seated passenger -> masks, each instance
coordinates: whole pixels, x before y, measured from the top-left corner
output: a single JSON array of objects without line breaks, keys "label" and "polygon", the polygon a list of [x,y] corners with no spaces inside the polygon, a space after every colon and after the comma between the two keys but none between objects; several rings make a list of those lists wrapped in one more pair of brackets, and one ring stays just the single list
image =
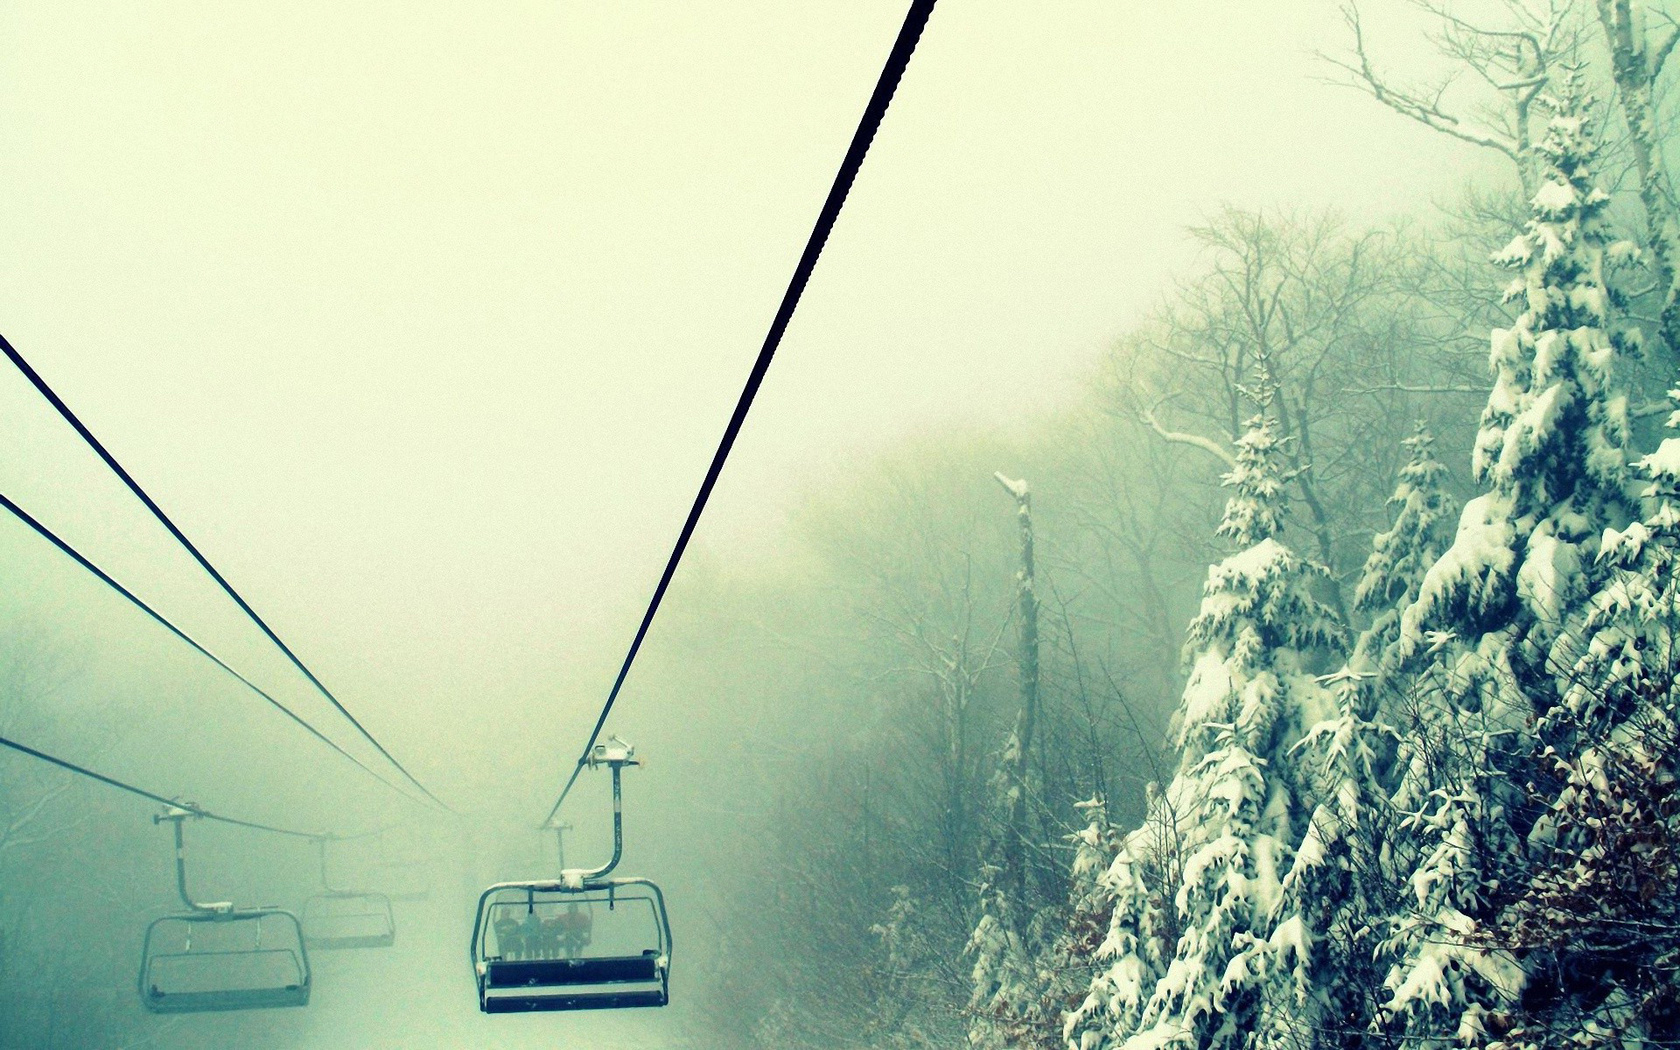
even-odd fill
[{"label": "seated passenger", "polygon": [[559,917],[561,946],[566,958],[577,958],[592,941],[592,913],[582,910],[576,902],[569,904],[566,914]]},{"label": "seated passenger", "polygon": [[495,931],[500,958],[509,960],[520,958],[523,953],[523,942],[519,932],[519,922],[508,915],[504,914],[494,920],[493,927]]},{"label": "seated passenger", "polygon": [[526,958],[534,959],[543,957],[541,953],[542,943],[542,921],[534,911],[529,911],[519,926],[519,934],[522,941]]},{"label": "seated passenger", "polygon": [[561,926],[563,921],[561,917],[553,917],[542,921],[542,927],[540,939],[540,949],[543,959],[556,959],[561,957]]}]

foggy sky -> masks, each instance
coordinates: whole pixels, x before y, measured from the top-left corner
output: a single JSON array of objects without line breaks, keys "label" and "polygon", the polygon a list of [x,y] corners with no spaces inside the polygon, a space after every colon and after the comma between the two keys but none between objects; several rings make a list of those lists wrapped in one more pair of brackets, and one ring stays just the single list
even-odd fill
[{"label": "foggy sky", "polygon": [[[195,1],[170,5],[14,0],[0,14],[0,327],[219,565],[392,748],[447,792],[459,749],[483,751],[521,715],[530,748],[554,746],[557,777],[610,680],[600,649],[628,641],[903,14],[899,0],[448,4]],[[1471,156],[1324,82],[1311,50],[1342,45],[1334,2],[1132,4],[948,0],[935,13],[715,498],[700,543],[718,555],[753,559],[774,550],[788,502],[830,466],[909,433],[952,422],[997,424],[1065,401],[1095,357],[1193,256],[1182,230],[1216,205],[1326,207],[1375,218],[1416,209],[1460,182]],[[271,655],[15,374],[0,376],[0,487],[239,661],[284,678]],[[7,523],[8,586],[50,623],[122,633],[123,611],[85,612],[102,599]],[[244,802],[262,794],[183,764],[181,775]],[[553,785],[502,785],[540,817]],[[250,731],[270,743],[291,729],[253,713]],[[328,721],[319,699],[291,688],[301,712]]]}]

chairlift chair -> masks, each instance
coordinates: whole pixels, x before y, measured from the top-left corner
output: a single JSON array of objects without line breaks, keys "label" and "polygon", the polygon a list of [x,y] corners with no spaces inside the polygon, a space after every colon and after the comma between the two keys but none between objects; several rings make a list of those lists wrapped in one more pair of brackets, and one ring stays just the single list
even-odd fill
[{"label": "chairlift chair", "polygon": [[377,892],[334,888],[328,876],[327,849],[329,837],[316,838],[322,890],[306,900],[303,912],[304,941],[309,947],[326,950],[364,949],[388,947],[394,945],[396,929],[390,896]]},{"label": "chairlift chair", "polygon": [[199,903],[187,891],[182,823],[198,812],[174,807],[153,821],[174,823],[178,891],[188,910],[151,921],[144,937],[138,989],[144,1008],[159,1014],[212,1012],[307,1006],[311,990],[311,975],[301,922],[293,913],[274,906],[240,908],[229,902]]},{"label": "chairlift chair", "polygon": [[660,887],[643,877],[608,877],[622,855],[621,770],[635,763],[632,749],[616,740],[593,750],[590,765],[608,765],[613,776],[614,846],[610,861],[596,869],[562,869],[559,879],[498,883],[485,890],[479,900],[470,949],[482,1012],[495,1013],[665,1006],[669,1000],[669,975],[672,947],[667,911]]}]

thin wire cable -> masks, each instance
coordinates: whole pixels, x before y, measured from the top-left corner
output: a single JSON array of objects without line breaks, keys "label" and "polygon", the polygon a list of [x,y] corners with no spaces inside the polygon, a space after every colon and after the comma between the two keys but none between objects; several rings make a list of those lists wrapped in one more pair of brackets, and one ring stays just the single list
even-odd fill
[{"label": "thin wire cable", "polygon": [[370,775],[405,798],[414,798],[348,752],[306,720],[234,668],[139,597],[4,494],[0,492],[0,506],[48,541],[83,568],[188,645],[247,687],[317,739]]},{"label": "thin wire cable", "polygon": [[352,834],[321,833],[318,837],[320,841],[328,843],[350,842],[382,836],[400,825],[394,824],[389,824],[371,830]]},{"label": "thin wire cable", "polygon": [[551,825],[585,765],[616,701],[768,369],[841,210],[937,0],[914,0],[893,46],[792,277],[701,486],[625,658],[575,767],[543,824]]},{"label": "thin wire cable", "polygon": [[39,392],[60,414],[154,516],[263,633],[358,732],[411,783],[435,804],[449,812],[455,812],[434,795],[383,746],[280,638],[177,526],[8,341],[0,334],[0,349]]},{"label": "thin wire cable", "polygon": [[1,736],[0,745],[79,775],[165,806],[181,809],[201,818],[269,833],[305,839],[321,839],[324,833],[297,830],[228,816],[212,811],[195,803],[182,802],[130,784]]}]

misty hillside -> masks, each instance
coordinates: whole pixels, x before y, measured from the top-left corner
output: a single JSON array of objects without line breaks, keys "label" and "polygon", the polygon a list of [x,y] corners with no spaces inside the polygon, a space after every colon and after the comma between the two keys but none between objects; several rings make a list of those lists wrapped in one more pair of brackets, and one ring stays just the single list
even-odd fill
[{"label": "misty hillside", "polygon": [[0,10],[0,344],[0,565],[0,1048],[665,1048],[795,1050],[1651,1050],[1680,1045],[1680,377],[1680,141],[1672,0],[1296,1],[1221,9],[947,1],[562,5],[64,5],[24,0]]}]

